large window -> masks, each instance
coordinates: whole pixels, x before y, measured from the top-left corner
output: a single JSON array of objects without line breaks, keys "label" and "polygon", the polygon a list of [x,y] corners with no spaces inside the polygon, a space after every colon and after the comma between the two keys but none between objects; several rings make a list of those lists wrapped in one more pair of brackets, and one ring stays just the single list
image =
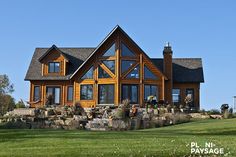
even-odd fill
[{"label": "large window", "polygon": [[59,87],[46,87],[47,98],[48,97],[51,95],[52,101],[51,103],[56,104],[60,104],[60,96],[61,98],[60,94],[61,88]]},{"label": "large window", "polygon": [[73,101],[73,86],[68,86],[67,89],[67,101]]},{"label": "large window", "polygon": [[138,103],[138,85],[122,85],[122,100],[129,99],[131,103]]},{"label": "large window", "polygon": [[174,104],[176,104],[180,103],[180,89],[172,89],[172,100]]},{"label": "large window", "polygon": [[60,63],[58,62],[49,62],[48,68],[48,72],[51,73],[59,73],[60,71]]},{"label": "large window", "polygon": [[121,45],[121,55],[124,56],[134,57],[135,55],[123,42]]},{"label": "large window", "polygon": [[121,65],[121,69],[122,73],[123,73],[129,69],[135,62],[136,61],[128,60],[122,60]]},{"label": "large window", "polygon": [[158,87],[155,85],[144,85],[144,100],[148,100],[148,97],[151,96],[155,96],[157,99],[158,101]]},{"label": "large window", "polygon": [[80,78],[83,79],[93,79],[93,66]]},{"label": "large window", "polygon": [[35,101],[39,101],[40,99],[40,86],[34,86],[34,95],[33,100]]},{"label": "large window", "polygon": [[115,56],[115,42],[105,53],[103,56]]},{"label": "large window", "polygon": [[80,94],[80,100],[92,100],[93,98],[93,85],[81,85]]},{"label": "large window", "polygon": [[115,61],[113,60],[103,60],[102,62],[106,65],[107,69],[108,67],[110,71],[114,73],[112,74],[115,74]]},{"label": "large window", "polygon": [[155,76],[145,65],[144,67],[144,79],[155,79],[156,81],[157,77],[158,76]]},{"label": "large window", "polygon": [[126,77],[127,78],[139,78],[139,65],[135,67]]},{"label": "large window", "polygon": [[190,88],[186,89],[186,98],[188,99],[190,107],[194,107],[194,89],[193,88]]},{"label": "large window", "polygon": [[114,85],[112,84],[100,84],[99,87],[99,104],[114,104]]}]

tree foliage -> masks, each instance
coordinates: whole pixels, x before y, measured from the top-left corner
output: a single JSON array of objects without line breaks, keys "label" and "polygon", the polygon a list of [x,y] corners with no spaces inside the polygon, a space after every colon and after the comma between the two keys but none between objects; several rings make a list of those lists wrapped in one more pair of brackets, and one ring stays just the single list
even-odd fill
[{"label": "tree foliage", "polygon": [[0,115],[4,115],[7,112],[13,110],[15,106],[15,102],[13,97],[10,94],[14,91],[14,87],[13,84],[11,84],[9,79],[7,75],[0,75]]},{"label": "tree foliage", "polygon": [[7,75],[0,75],[0,93],[3,94],[8,94],[14,92],[14,86],[10,81]]}]

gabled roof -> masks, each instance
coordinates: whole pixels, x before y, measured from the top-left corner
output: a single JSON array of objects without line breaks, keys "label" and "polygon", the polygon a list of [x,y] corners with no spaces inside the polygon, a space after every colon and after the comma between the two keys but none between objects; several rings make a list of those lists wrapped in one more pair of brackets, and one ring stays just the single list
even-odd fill
[{"label": "gabled roof", "polygon": [[41,62],[50,52],[54,49],[60,53],[68,62],[69,60],[65,54],[63,54],[65,53],[61,51],[56,45],[52,45],[51,48],[48,49],[38,60]]},{"label": "gabled roof", "polygon": [[[204,78],[203,71],[202,62],[201,58],[173,58],[172,62],[173,66],[173,82],[180,83],[185,83],[190,82],[188,83],[200,82],[204,82]],[[155,65],[160,69],[163,71],[163,59],[157,58],[153,58],[152,60]]]},{"label": "gabled roof", "polygon": [[27,73],[25,77],[25,80],[69,80],[71,75],[75,72],[78,68],[88,57],[94,50],[96,48],[57,48],[61,50],[68,59],[70,61],[69,64],[68,72],[67,72],[66,76],[42,76],[41,68],[41,64],[39,60],[41,56],[42,56],[46,53],[47,53],[50,48],[36,48],[34,53],[29,67]]},{"label": "gabled roof", "polygon": [[[138,49],[151,61],[151,60],[147,54],[134,42],[136,41],[132,41],[134,40],[130,37],[129,36],[119,25],[116,25],[114,28],[104,39],[96,48],[91,54],[85,61],[84,63],[80,65],[76,71],[75,70],[74,74],[71,75],[71,79],[83,66],[96,52],[104,43],[112,34],[118,30],[126,36]],[[165,78],[166,79],[168,78],[157,68]]]}]

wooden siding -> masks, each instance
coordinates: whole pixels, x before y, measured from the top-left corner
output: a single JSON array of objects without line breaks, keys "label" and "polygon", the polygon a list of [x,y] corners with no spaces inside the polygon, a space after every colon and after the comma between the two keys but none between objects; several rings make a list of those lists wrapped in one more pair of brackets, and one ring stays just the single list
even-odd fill
[{"label": "wooden siding", "polygon": [[[61,55],[61,53],[54,49],[53,49],[48,55],[43,58],[42,63],[42,73],[44,76],[48,76],[53,75],[53,76],[58,75],[64,76],[66,75],[66,71],[67,67],[66,68],[67,62],[63,55]],[[60,72],[58,73],[49,73],[48,70],[48,66],[50,62],[59,62],[60,64]]]},{"label": "wooden siding", "polygon": [[181,102],[179,103],[184,104],[184,100],[186,97],[186,89],[194,89],[194,104],[195,106],[199,111],[200,107],[200,83],[173,83],[173,89],[180,89],[180,96],[181,100],[180,100]]}]

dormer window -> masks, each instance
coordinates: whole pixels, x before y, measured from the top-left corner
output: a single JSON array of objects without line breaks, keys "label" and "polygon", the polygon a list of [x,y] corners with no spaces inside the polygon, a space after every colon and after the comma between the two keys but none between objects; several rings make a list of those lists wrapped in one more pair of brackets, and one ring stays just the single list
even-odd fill
[{"label": "dormer window", "polygon": [[48,68],[48,72],[51,73],[59,73],[60,71],[60,63],[58,62],[49,62]]}]

